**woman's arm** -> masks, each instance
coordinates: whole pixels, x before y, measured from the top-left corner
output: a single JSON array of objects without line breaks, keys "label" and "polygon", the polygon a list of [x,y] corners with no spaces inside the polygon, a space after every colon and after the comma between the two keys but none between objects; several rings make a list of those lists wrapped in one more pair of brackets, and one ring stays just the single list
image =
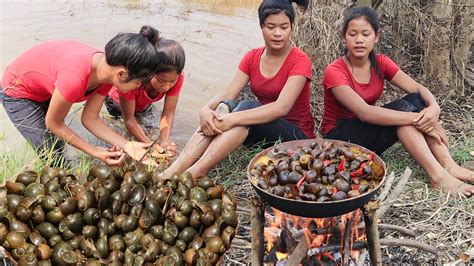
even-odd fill
[{"label": "woman's arm", "polygon": [[146,143],[151,143],[152,141],[147,137],[142,128],[138,123],[135,117],[135,115],[136,101],[127,100],[121,96],[120,97],[120,104],[124,118],[124,122],[127,129],[130,133],[131,135],[135,137],[138,141]]},{"label": "woman's arm", "polygon": [[104,100],[106,96],[103,96],[97,93],[96,93],[88,99],[85,104],[84,109],[82,113],[81,121],[85,128],[87,129],[97,137],[112,145],[116,145],[134,159],[138,160],[144,155],[149,144],[139,142],[129,141],[114,131],[109,127],[99,118],[99,114]]},{"label": "woman's arm", "polygon": [[58,89],[55,89],[52,96],[48,110],[46,114],[45,121],[46,127],[57,136],[62,139],[67,143],[83,151],[88,154],[101,160],[110,165],[115,165],[121,163],[123,156],[123,152],[119,151],[110,151],[96,147],[87,142],[78,135],[65,124],[64,120],[68,113],[72,105],[72,104],[66,101]]},{"label": "woman's arm", "polygon": [[171,143],[171,132],[173,125],[175,114],[176,108],[178,101],[179,96],[165,96],[165,99],[162,113],[160,123],[160,146],[164,148],[168,147]]},{"label": "woman's arm", "polygon": [[426,108],[418,114],[418,115],[415,119],[414,124],[418,129],[426,133],[430,128],[433,129],[438,121],[440,112],[440,108],[434,96],[428,89],[417,82],[400,69],[390,82],[394,85],[402,89],[408,93],[419,93],[425,102]]},{"label": "woman's arm", "polygon": [[219,124],[219,128],[224,131],[235,126],[242,126],[266,123],[287,115],[293,107],[303,88],[307,80],[306,76],[290,76],[283,88],[276,101],[253,109],[233,113],[223,116],[223,121]]},{"label": "woman's arm", "polygon": [[226,87],[225,89],[218,94],[201,109],[200,114],[200,128],[205,136],[212,136],[223,132],[215,126],[214,121],[217,120],[222,120],[222,117],[214,110],[221,101],[227,99],[235,99],[239,94],[243,88],[249,81],[249,76],[243,72],[239,68],[230,83]]},{"label": "woman's arm", "polygon": [[331,91],[339,102],[355,115],[359,119],[365,122],[378,125],[389,126],[395,126],[412,125],[414,120],[417,116],[417,113],[398,111],[376,106],[370,105],[365,102],[353,89],[346,85],[333,87]]}]

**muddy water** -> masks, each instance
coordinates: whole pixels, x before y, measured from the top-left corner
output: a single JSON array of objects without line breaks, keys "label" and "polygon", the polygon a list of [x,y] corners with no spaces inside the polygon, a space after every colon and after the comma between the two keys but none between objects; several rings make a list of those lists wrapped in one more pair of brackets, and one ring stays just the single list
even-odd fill
[{"label": "muddy water", "polygon": [[[118,32],[129,31],[138,31],[141,25],[148,24],[157,27],[164,37],[175,39],[182,44],[186,52],[185,81],[179,102],[172,137],[182,148],[198,125],[198,110],[229,82],[237,68],[238,63],[243,54],[251,48],[262,45],[262,40],[258,23],[257,10],[260,0],[184,0],[178,1],[164,0],[82,1],[78,0],[28,1],[5,1],[0,2],[0,48],[0,68],[2,73],[7,64],[26,49],[38,43],[50,40],[64,38],[77,39],[97,47],[101,47]],[[25,149],[24,140],[6,116],[2,107],[0,107],[0,152],[21,152]],[[89,139],[93,138],[79,123],[80,105],[75,105],[76,112],[70,112],[67,121],[73,129]],[[162,106],[160,102],[155,106],[153,115],[146,120],[149,128],[153,121],[159,119]],[[78,154],[74,149],[71,154]],[[117,122],[112,123],[119,126]]]}]

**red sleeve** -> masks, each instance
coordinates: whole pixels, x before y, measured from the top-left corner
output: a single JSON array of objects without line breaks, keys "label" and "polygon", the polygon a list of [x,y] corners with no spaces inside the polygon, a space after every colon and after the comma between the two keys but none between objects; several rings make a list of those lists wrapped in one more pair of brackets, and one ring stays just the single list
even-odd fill
[{"label": "red sleeve", "polygon": [[312,78],[312,63],[310,59],[306,54],[301,51],[299,51],[299,53],[295,56],[295,60],[294,60],[289,72],[288,76],[303,76],[309,79],[310,81]]},{"label": "red sleeve", "polygon": [[112,87],[112,85],[110,84],[103,84],[97,89],[97,93],[103,96],[107,96]]},{"label": "red sleeve", "polygon": [[126,93],[123,93],[117,90],[119,97],[123,97],[126,100],[131,101],[135,101],[139,91],[143,89],[141,86],[139,89],[132,90]]},{"label": "red sleeve", "polygon": [[249,76],[251,75],[252,69],[251,70],[254,60],[254,55],[255,55],[257,50],[256,49],[252,49],[254,50],[249,51],[241,60],[239,64],[239,69],[243,72]]},{"label": "red sleeve", "polygon": [[64,69],[59,71],[56,76],[56,80],[54,84],[56,90],[58,89],[62,96],[70,103],[74,103],[78,102],[82,99],[85,92],[84,89],[84,81],[80,75],[73,71],[68,69]]},{"label": "red sleeve", "polygon": [[377,61],[385,79],[389,81],[393,79],[393,78],[397,73],[400,70],[396,63],[387,56],[382,54],[378,54],[380,55],[377,55]]},{"label": "red sleeve", "polygon": [[[328,66],[326,68],[324,71],[323,78],[323,86],[325,90],[329,90],[335,87],[344,85],[351,86],[351,83],[349,79],[348,74],[344,67],[339,64],[338,65],[339,60],[332,63]],[[344,63],[343,60],[342,63]]]},{"label": "red sleeve", "polygon": [[179,77],[176,84],[165,94],[168,96],[178,96],[182,87],[184,80],[184,71]]}]

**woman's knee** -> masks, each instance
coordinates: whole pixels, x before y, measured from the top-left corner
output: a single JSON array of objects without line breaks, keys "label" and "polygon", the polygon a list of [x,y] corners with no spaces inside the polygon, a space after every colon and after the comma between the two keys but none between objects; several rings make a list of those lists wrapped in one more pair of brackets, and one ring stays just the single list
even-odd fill
[{"label": "woman's knee", "polygon": [[405,100],[415,107],[415,108],[414,112],[419,112],[425,108],[425,103],[423,99],[419,93],[411,93],[409,94],[403,98]]},{"label": "woman's knee", "polygon": [[402,134],[402,135],[407,133],[410,134],[417,134],[415,133],[419,132],[414,126],[410,125],[405,125],[403,126],[398,126],[397,129],[397,134],[400,138],[400,134]]},{"label": "woman's knee", "polygon": [[232,111],[232,112],[236,112],[246,110],[252,109],[261,106],[261,103],[257,102],[259,101],[244,100],[246,101],[241,101]]}]

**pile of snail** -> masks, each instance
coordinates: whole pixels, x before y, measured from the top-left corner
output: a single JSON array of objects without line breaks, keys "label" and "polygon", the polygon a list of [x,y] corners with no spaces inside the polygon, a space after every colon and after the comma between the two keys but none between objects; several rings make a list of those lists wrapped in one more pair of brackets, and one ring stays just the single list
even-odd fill
[{"label": "pile of snail", "polygon": [[250,180],[260,188],[276,196],[298,200],[321,202],[334,201],[355,197],[373,190],[381,181],[385,173],[383,166],[374,161],[374,153],[364,153],[358,146],[337,146],[333,142],[327,141],[321,144],[313,142],[306,146],[301,146],[294,150],[281,148],[277,145],[267,154],[257,159],[250,171]]},{"label": "pile of snail", "polygon": [[167,180],[160,180],[157,171],[149,172],[145,169],[135,167],[128,170],[121,168],[112,169],[103,165],[96,165],[90,169],[86,184],[80,184],[76,176],[58,168],[46,168],[39,174],[32,171],[23,172],[17,176],[15,182],[7,181],[4,187],[0,188],[0,243],[9,258],[21,265],[99,265],[103,264],[122,265],[215,265],[229,247],[235,234],[237,224],[236,201],[235,196],[225,191],[223,186],[214,184],[213,180],[206,176],[199,178],[195,183],[189,173],[178,174]]}]

